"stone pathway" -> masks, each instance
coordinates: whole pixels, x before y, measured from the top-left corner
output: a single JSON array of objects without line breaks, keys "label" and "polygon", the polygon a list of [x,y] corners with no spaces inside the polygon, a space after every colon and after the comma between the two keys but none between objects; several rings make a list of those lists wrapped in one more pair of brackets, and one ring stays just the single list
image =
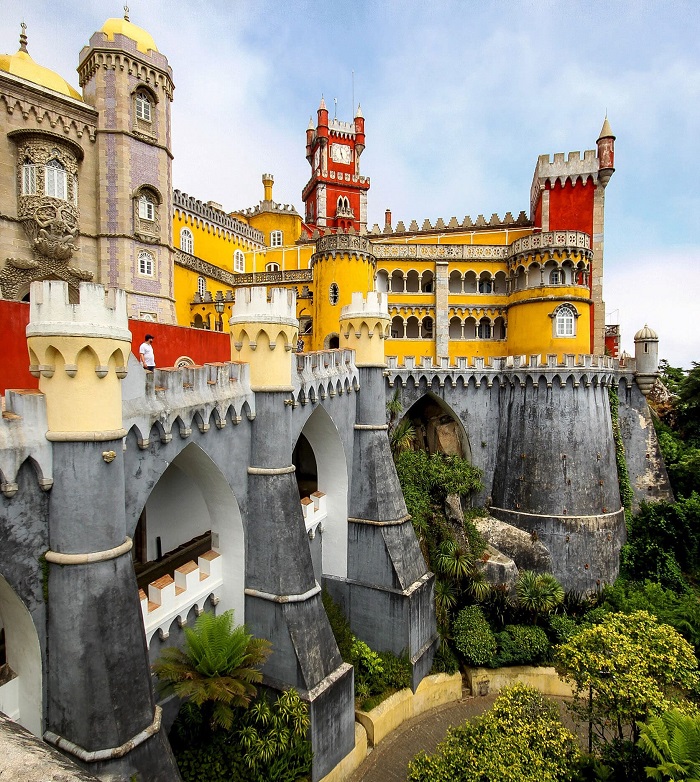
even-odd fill
[{"label": "stone pathway", "polygon": [[[422,750],[431,753],[445,736],[448,728],[457,725],[489,709],[497,696],[491,695],[482,697],[466,697],[459,701],[440,707],[407,721],[371,751],[363,763],[346,782],[406,782],[408,764],[412,757]],[[564,722],[570,729],[574,729],[563,698],[550,698],[559,705]]]}]

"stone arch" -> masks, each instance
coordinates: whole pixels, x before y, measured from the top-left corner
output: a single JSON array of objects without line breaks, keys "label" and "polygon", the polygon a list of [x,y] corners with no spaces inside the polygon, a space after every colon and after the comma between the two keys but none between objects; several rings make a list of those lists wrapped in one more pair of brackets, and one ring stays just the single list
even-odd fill
[{"label": "stone arch", "polygon": [[[321,541],[311,541],[320,545],[321,574],[343,578],[347,578],[347,536],[348,470],[344,447],[335,423],[323,406],[319,405],[307,420],[295,445],[295,452],[302,436],[310,447],[315,461],[317,490],[325,494],[327,518],[322,525]],[[315,570],[317,564],[314,557]]]},{"label": "stone arch", "polygon": [[[416,430],[417,444],[431,453],[442,452],[461,456],[471,462],[471,449],[467,432],[459,416],[444,399],[429,390],[415,401],[402,417],[412,421]],[[419,431],[419,426],[423,427],[423,432]]]},{"label": "stone arch", "polygon": [[43,736],[42,718],[43,714],[41,649],[38,634],[30,613],[24,603],[14,591],[8,582],[0,574],[0,628],[4,629],[7,659],[10,671],[3,676],[0,669],[0,710],[36,735]]},{"label": "stone arch", "polygon": [[220,612],[234,608],[237,625],[244,623],[245,549],[245,532],[238,502],[228,482],[218,466],[197,443],[188,443],[186,447],[171,461],[154,486],[144,506],[146,554],[148,561],[155,560],[157,551],[157,538],[161,539],[160,548],[164,555],[203,534],[211,531],[211,547],[223,557],[224,584],[220,589]]}]

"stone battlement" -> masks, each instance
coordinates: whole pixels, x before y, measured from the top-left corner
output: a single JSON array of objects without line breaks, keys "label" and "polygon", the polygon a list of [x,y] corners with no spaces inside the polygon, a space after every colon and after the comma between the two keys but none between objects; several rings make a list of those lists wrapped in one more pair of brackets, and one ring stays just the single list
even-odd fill
[{"label": "stone battlement", "polygon": [[451,217],[446,224],[443,218],[438,218],[433,226],[427,217],[420,227],[416,220],[412,220],[407,229],[403,221],[399,221],[394,229],[389,223],[381,229],[377,223],[367,232],[369,236],[378,236],[400,234],[418,234],[444,230],[457,232],[466,230],[470,231],[480,229],[518,227],[527,227],[532,224],[525,212],[521,211],[515,219],[510,211],[502,218],[494,212],[488,222],[483,214],[479,214],[475,222],[468,214],[460,224],[455,216]]},{"label": "stone battlement", "polygon": [[264,234],[241,221],[228,215],[224,212],[178,190],[173,190],[173,208],[180,208],[202,219],[206,220],[235,234],[258,244],[264,246]]},{"label": "stone battlement", "polygon": [[456,357],[456,364],[449,364],[449,357],[441,357],[438,365],[433,364],[431,358],[427,356],[417,359],[413,356],[404,356],[404,365],[399,365],[397,356],[387,356],[387,365],[389,370],[419,369],[436,370],[463,369],[472,368],[501,372],[505,370],[527,368],[531,369],[538,368],[556,369],[561,368],[587,368],[611,370],[618,370],[621,362],[611,357],[586,354],[565,354],[563,362],[558,360],[558,354],[548,354],[544,356],[538,355],[522,355],[491,357]]},{"label": "stone battlement", "polygon": [[388,303],[387,293],[378,292],[367,292],[366,297],[360,292],[353,292],[350,305],[343,306],[341,312],[341,320],[357,317],[366,317],[389,318]]},{"label": "stone battlement", "polygon": [[41,336],[63,336],[67,337],[104,338],[131,342],[131,334],[128,327],[127,310],[127,295],[125,291],[112,288],[107,290],[100,284],[80,282],[80,304],[70,304],[68,284],[62,281],[45,280],[31,284],[30,319],[26,332],[28,337]]},{"label": "stone battlement", "polygon": [[282,288],[270,288],[270,297],[268,301],[268,289],[261,286],[240,289],[237,293],[229,323],[233,324],[251,322],[291,324],[296,322],[296,296],[294,290]]}]

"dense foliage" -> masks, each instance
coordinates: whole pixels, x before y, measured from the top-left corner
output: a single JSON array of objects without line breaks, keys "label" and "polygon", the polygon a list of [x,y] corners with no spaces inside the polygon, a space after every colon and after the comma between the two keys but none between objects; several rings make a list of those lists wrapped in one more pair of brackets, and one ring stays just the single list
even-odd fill
[{"label": "dense foliage", "polygon": [[185,650],[174,647],[166,648],[153,667],[162,693],[173,693],[200,708],[212,730],[219,728],[227,730],[232,728],[235,708],[247,706],[256,694],[255,684],[263,680],[259,668],[270,654],[271,646],[267,640],[255,638],[242,626],[233,626],[233,611],[228,611],[218,616],[205,612],[198,617],[193,628],[185,628]]},{"label": "dense foliage", "polygon": [[651,759],[652,764],[646,767],[647,777],[658,782],[687,780],[691,782],[700,780],[700,717],[687,715],[677,710],[671,710],[659,716],[650,717],[645,725],[641,727],[639,746]]},{"label": "dense foliage", "polygon": [[698,663],[691,645],[670,626],[661,624],[647,612],[637,611],[631,614],[612,613],[606,615],[600,623],[584,629],[556,650],[555,657],[559,673],[571,682],[574,692],[573,711],[589,724],[600,741],[637,739],[640,725],[650,714],[660,714],[684,693],[695,693],[700,682]]},{"label": "dense foliage", "polygon": [[562,724],[556,706],[544,698],[538,691],[524,685],[518,684],[503,691],[495,701],[492,709],[484,715],[449,731],[446,739],[439,744],[434,755],[420,753],[409,764],[409,782],[468,782],[480,780],[491,782],[555,782],[574,779],[580,753],[576,739]]},{"label": "dense foliage", "polygon": [[486,620],[482,611],[478,606],[468,606],[460,611],[454,622],[453,631],[455,647],[464,658],[468,665],[492,667],[497,650],[497,642],[489,624]]}]

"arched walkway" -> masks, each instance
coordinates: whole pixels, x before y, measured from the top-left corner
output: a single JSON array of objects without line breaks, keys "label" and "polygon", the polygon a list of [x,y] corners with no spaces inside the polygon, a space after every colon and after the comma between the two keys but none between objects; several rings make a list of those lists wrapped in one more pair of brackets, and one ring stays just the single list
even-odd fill
[{"label": "arched walkway", "polygon": [[[239,505],[226,479],[212,459],[195,443],[189,443],[168,467],[154,487],[145,505],[146,540],[145,544],[148,562],[156,559],[159,553],[165,554],[172,551],[198,536],[211,531],[213,549],[219,552],[223,560],[224,583],[220,590],[220,612],[234,608],[236,623],[244,623],[245,535]],[[160,538],[160,549],[156,544]]]},{"label": "arched walkway", "polygon": [[416,434],[417,445],[430,453],[441,452],[450,455],[457,455],[471,461],[471,450],[467,433],[460,419],[444,400],[429,391],[416,401],[406,412],[403,417],[413,423]]},{"label": "arched walkway", "polygon": [[[347,507],[348,485],[347,463],[344,449],[335,424],[324,408],[319,404],[306,422],[301,433],[313,452],[317,474],[316,479],[317,490],[324,494],[327,514],[321,535],[321,548],[322,574],[345,578],[347,575]],[[299,458],[302,449],[295,449]],[[310,460],[304,465],[307,471]]]},{"label": "arched walkway", "polygon": [[4,630],[5,654],[11,674],[5,667],[5,677],[0,673],[0,682],[6,682],[0,686],[0,710],[18,722],[37,736],[43,735],[42,671],[41,651],[37,632],[29,611],[4,578],[0,575],[0,628]]}]

